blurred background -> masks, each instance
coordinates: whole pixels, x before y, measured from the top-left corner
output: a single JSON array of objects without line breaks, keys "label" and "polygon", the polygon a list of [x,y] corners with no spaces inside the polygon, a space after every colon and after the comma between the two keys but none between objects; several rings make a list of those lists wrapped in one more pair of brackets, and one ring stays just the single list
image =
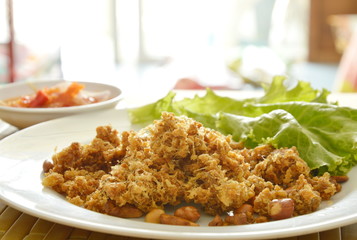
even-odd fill
[{"label": "blurred background", "polygon": [[289,0],[169,0],[74,0],[0,0],[0,83],[33,80],[62,79],[76,81],[91,81],[109,83],[119,86],[125,90],[131,90],[139,88],[147,90],[188,89],[197,89],[209,86],[215,89],[256,89],[264,82],[269,82],[274,75],[283,74],[290,78],[308,81],[316,88],[325,88],[331,91],[357,92],[357,37],[354,33],[357,25],[357,4],[355,0]]}]

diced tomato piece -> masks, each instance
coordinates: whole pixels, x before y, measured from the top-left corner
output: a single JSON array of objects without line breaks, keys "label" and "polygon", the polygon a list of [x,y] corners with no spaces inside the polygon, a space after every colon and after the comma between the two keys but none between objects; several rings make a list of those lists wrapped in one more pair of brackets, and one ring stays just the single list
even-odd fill
[{"label": "diced tomato piece", "polygon": [[49,100],[48,96],[43,92],[45,91],[39,90],[36,95],[34,99],[29,103],[29,107],[36,108],[36,107],[40,107],[44,106],[45,103]]},{"label": "diced tomato piece", "polygon": [[73,106],[77,105],[76,102],[76,98],[78,94],[84,87],[84,85],[74,82],[69,85],[65,92],[60,93],[56,99],[55,101],[60,105],[63,107]]},{"label": "diced tomato piece", "polygon": [[67,89],[65,93],[66,94],[69,96],[73,97],[72,98],[76,96],[84,87],[84,85],[76,83],[77,82],[73,82]]}]

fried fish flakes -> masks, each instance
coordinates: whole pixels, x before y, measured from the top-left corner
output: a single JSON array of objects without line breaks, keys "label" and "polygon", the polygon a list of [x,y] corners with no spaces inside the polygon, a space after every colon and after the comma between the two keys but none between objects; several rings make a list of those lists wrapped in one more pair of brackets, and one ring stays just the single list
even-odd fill
[{"label": "fried fish flakes", "polygon": [[137,132],[133,131],[125,131],[120,134],[110,126],[101,126],[97,128],[97,134],[90,144],[84,145],[73,143],[53,156],[53,167],[44,177],[43,184],[66,196],[68,201],[88,209],[115,216],[116,209],[125,206],[132,206],[145,213],[157,208],[162,208],[166,205],[176,205],[183,202],[200,204],[206,213],[213,215],[219,214],[237,209],[245,203],[252,203],[254,212],[260,216],[268,216],[268,205],[272,199],[292,198],[295,204],[294,216],[316,211],[322,200],[330,199],[340,188],[339,184],[331,180],[328,172],[320,177],[311,177],[309,166],[300,158],[296,148],[275,149],[269,145],[258,146],[254,149],[247,149],[232,140],[230,136],[225,136],[217,131],[203,127],[201,123],[184,116],[178,117],[171,113],[164,112],[159,120]]}]

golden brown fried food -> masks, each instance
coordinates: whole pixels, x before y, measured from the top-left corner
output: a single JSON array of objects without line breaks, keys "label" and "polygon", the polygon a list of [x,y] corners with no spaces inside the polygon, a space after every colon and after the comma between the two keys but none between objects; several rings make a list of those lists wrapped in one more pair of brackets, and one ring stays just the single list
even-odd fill
[{"label": "golden brown fried food", "polygon": [[311,177],[309,166],[300,158],[296,148],[275,149],[269,145],[258,146],[254,149],[244,149],[240,143],[234,142],[230,136],[225,136],[214,130],[203,127],[201,123],[187,117],[164,112],[160,120],[139,131],[125,131],[120,134],[109,126],[98,127],[96,136],[91,143],[84,145],[74,143],[53,156],[53,167],[45,174],[43,185],[65,195],[70,202],[94,211],[117,216],[121,209],[137,210],[146,213],[153,209],[163,208],[167,205],[176,205],[184,202],[200,204],[206,213],[214,215],[238,209],[245,203],[251,203],[255,214],[259,215],[254,222],[269,218],[268,207],[271,200],[290,198],[295,202],[294,216],[316,211],[321,201],[331,198],[337,191],[339,184],[331,180],[328,173],[320,177]]},{"label": "golden brown fried food", "polygon": [[294,183],[298,177],[298,176],[302,174],[309,177],[310,171],[308,166],[305,161],[300,158],[298,153],[295,147],[287,149],[288,148],[278,149],[271,152],[267,155],[265,159],[255,165],[254,169],[252,171],[253,174],[261,177],[268,181],[281,186],[285,187],[290,185]]}]

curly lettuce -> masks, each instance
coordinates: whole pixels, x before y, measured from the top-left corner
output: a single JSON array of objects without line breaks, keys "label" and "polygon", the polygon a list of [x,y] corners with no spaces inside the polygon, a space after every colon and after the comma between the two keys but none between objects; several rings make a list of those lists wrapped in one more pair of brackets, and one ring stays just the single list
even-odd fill
[{"label": "curly lettuce", "polygon": [[144,124],[160,117],[162,111],[168,111],[176,114],[189,116],[204,124],[205,126],[233,136],[236,141],[243,141],[247,147],[254,147],[261,144],[269,143],[277,147],[289,147],[296,146],[301,156],[315,173],[319,175],[327,171],[334,175],[346,175],[351,168],[357,164],[357,109],[341,107],[326,100],[329,94],[327,90],[314,90],[308,82],[299,81],[292,89],[286,86],[284,77],[279,76],[274,78],[271,85],[265,87],[265,93],[262,97],[239,100],[232,98],[219,96],[209,88],[203,97],[196,96],[178,101],[174,100],[175,95],[172,91],[165,97],[152,104],[129,110],[132,123],[140,123]]}]

